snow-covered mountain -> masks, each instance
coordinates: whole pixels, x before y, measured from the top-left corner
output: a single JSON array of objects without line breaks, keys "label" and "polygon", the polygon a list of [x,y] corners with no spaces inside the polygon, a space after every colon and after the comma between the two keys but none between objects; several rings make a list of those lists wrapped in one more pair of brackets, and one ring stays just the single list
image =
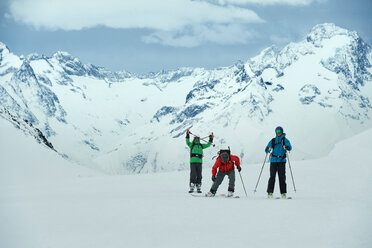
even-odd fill
[{"label": "snow-covered mountain", "polygon": [[283,126],[294,148],[293,159],[308,159],[326,155],[333,147],[336,142],[356,134],[372,126],[372,106],[369,99],[372,95],[372,50],[357,33],[340,28],[333,24],[322,24],[314,27],[304,39],[296,43],[291,43],[280,50],[274,47],[267,48],[257,56],[245,62],[240,62],[232,66],[210,70],[199,68],[183,68],[144,75],[137,75],[126,72],[111,72],[103,68],[92,65],[84,65],[80,60],[65,52],[59,52],[49,57],[34,54],[25,57],[13,55],[4,44],[0,44],[0,90],[1,116],[7,113],[38,128],[59,153],[82,164],[112,173],[134,173],[184,169],[188,167],[189,152],[185,145],[184,136],[186,129],[202,136],[207,136],[214,131],[216,147],[205,150],[205,165],[211,165],[211,157],[221,148],[231,147],[233,153],[241,156],[243,163],[262,162],[264,156],[263,149],[274,134],[273,129],[279,125]]}]

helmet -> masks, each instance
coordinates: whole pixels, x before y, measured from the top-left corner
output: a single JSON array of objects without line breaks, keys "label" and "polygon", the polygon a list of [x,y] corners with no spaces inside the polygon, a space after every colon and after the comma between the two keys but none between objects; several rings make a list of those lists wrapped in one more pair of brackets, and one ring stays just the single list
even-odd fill
[{"label": "helmet", "polygon": [[200,138],[201,137],[195,136],[193,140],[195,142],[200,142]]},{"label": "helmet", "polygon": [[283,133],[283,128],[281,126],[277,126],[279,127],[276,127],[275,132],[276,133]]}]

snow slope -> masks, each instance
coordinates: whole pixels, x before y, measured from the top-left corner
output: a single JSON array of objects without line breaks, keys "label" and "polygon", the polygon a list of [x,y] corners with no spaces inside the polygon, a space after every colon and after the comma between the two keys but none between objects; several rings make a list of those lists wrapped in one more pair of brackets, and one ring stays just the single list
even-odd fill
[{"label": "snow slope", "polygon": [[[249,197],[244,197],[244,192],[239,178],[237,178],[236,193],[243,198],[235,199],[192,197],[187,194],[188,171],[147,174],[113,176],[103,175],[69,163],[51,150],[39,145],[33,138],[27,137],[5,120],[0,118],[0,147],[1,152],[0,175],[0,247],[13,248],[66,248],[173,247],[237,247],[286,247],[363,248],[371,247],[372,238],[370,231],[372,227],[372,198],[368,195],[372,182],[371,152],[372,129],[338,143],[328,156],[317,160],[301,161],[291,161],[298,193],[294,193],[288,170],[287,173],[289,194],[295,198],[291,200],[265,200],[265,191],[268,175],[268,167],[266,163],[257,194],[252,193],[262,164],[242,164],[242,173]],[[207,191],[211,185],[210,176],[211,160],[205,162],[203,192]],[[219,193],[227,191],[226,180],[219,189]]]}]

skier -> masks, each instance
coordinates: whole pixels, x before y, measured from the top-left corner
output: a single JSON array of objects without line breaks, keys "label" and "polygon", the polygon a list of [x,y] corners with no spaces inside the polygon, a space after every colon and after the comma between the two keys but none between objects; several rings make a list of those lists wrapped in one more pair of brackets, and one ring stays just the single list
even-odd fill
[{"label": "skier", "polygon": [[273,194],[274,190],[276,173],[278,172],[280,190],[282,198],[286,198],[287,189],[286,180],[285,170],[286,158],[286,152],[292,150],[292,147],[288,139],[284,136],[287,134],[283,133],[283,128],[279,126],[275,129],[276,137],[271,140],[265,148],[265,152],[268,153],[272,150],[270,162],[270,177],[268,183],[267,194],[268,192],[268,198],[273,198]]},{"label": "skier", "polygon": [[200,137],[195,136],[192,142],[190,142],[190,130],[187,130],[186,139],[186,143],[187,145],[190,149],[190,179],[189,184],[190,188],[189,193],[195,192],[194,191],[196,185],[197,191],[197,193],[202,193],[201,189],[202,177],[202,165],[203,149],[208,148],[212,144],[214,136],[213,131],[209,137],[209,142],[206,144],[201,144],[200,141]]},{"label": "skier", "polygon": [[[225,176],[227,175],[229,179],[228,193],[227,197],[232,197],[234,193],[235,181],[235,170],[234,165],[236,165],[238,171],[240,172],[241,170],[239,157],[234,155],[231,155],[230,150],[230,149],[226,150],[220,150],[219,155],[213,167],[212,168],[212,178],[213,184],[210,190],[206,195],[208,197],[214,197],[219,186],[222,182]],[[218,173],[217,174],[217,169],[219,169]]]}]

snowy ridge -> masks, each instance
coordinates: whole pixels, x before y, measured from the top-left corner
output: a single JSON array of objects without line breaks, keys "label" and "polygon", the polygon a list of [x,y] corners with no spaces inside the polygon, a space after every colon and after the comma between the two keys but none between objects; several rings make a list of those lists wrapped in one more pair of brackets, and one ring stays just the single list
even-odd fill
[{"label": "snowy ridge", "polygon": [[10,53],[3,43],[0,47],[0,103],[14,116],[27,120],[43,132],[56,150],[79,163],[111,173],[142,173],[188,169],[188,153],[184,139],[186,128],[203,137],[214,131],[216,147],[205,150],[205,165],[211,166],[211,158],[218,149],[230,146],[235,154],[239,155],[244,163],[260,162],[263,158],[263,148],[272,137],[275,126],[283,126],[295,149],[293,156],[295,160],[322,157],[331,151],[335,143],[372,127],[372,107],[370,98],[372,94],[372,51],[357,33],[327,23],[315,26],[303,40],[289,44],[281,50],[271,47],[264,50],[255,57],[228,67],[206,70],[202,68],[186,68],[143,75],[136,75],[126,72],[111,72],[103,68],[92,65],[84,65],[80,60],[65,52],[58,52],[49,57],[34,54],[20,58]]},{"label": "snowy ridge", "polygon": [[43,133],[37,128],[33,127],[32,123],[31,123],[26,119],[23,120],[17,117],[12,115],[7,109],[0,109],[0,116],[14,125],[14,127],[20,130],[27,135],[34,137],[38,143],[42,144],[51,149],[54,150],[53,145],[48,141]]}]

